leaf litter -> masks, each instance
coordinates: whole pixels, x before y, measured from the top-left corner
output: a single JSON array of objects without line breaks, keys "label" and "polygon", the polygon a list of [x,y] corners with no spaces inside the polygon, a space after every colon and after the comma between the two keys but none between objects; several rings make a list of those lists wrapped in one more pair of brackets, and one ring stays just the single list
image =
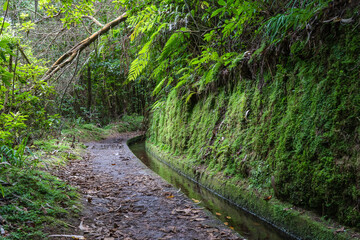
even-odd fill
[{"label": "leaf litter", "polygon": [[[78,227],[72,236],[81,237],[85,239],[129,240],[135,239],[242,239],[241,237],[210,214],[197,206],[200,201],[193,199],[189,199],[167,182],[143,165],[132,153],[126,145],[127,139],[134,137],[137,133],[126,133],[98,142],[87,143],[88,149],[82,159],[73,160],[64,168],[58,168],[56,174],[70,184],[78,187],[83,196],[82,200],[84,208],[82,212]],[[54,233],[51,239],[69,239],[61,235]]]}]

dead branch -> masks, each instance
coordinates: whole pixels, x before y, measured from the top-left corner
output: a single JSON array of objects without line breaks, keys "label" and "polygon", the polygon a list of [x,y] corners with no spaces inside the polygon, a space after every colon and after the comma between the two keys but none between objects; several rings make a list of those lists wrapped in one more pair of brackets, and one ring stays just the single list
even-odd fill
[{"label": "dead branch", "polygon": [[87,38],[83,40],[77,44],[64,54],[53,64],[45,74],[42,79],[46,81],[62,68],[73,61],[77,54],[87,47],[92,43],[100,36],[108,32],[110,29],[119,24],[127,19],[127,13],[125,13],[120,16],[114,20],[110,22],[105,25],[98,31]]},{"label": "dead branch", "polygon": [[27,57],[23,50],[19,44],[17,44],[17,46],[20,52],[28,64],[30,65],[31,63]]},{"label": "dead branch", "polygon": [[86,26],[83,20],[81,20],[81,22],[86,31],[91,35],[91,33]]},{"label": "dead branch", "polygon": [[37,24],[45,20],[52,18],[54,18],[60,15],[61,13],[61,11],[58,12],[58,13],[53,16],[47,16],[40,19],[36,21],[35,20],[35,24]]},{"label": "dead branch", "polygon": [[92,16],[82,16],[82,18],[86,18],[91,20],[97,25],[101,27],[105,26],[102,24],[96,19]]},{"label": "dead branch", "polygon": [[56,234],[54,235],[50,235],[47,237],[62,237],[74,239],[85,239],[84,236],[78,235],[66,235]]}]

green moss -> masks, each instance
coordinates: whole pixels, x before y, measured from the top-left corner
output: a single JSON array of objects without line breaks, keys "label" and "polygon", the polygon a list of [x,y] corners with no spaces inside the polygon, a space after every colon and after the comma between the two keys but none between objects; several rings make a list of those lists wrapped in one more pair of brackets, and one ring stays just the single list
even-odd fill
[{"label": "green moss", "polygon": [[75,123],[71,122],[67,122],[65,127],[62,131],[62,135],[71,138],[75,137],[78,141],[79,140],[83,142],[95,141],[100,140],[120,132],[135,131],[143,129],[143,116],[133,115],[125,115],[117,122],[112,123],[104,127],[103,128],[92,123],[84,124]]},{"label": "green moss", "polygon": [[248,184],[241,178],[230,178],[218,172],[200,167],[194,164],[187,158],[180,158],[174,155],[169,151],[165,151],[146,141],[146,147],[149,152],[162,161],[166,162],[179,171],[208,188],[212,190],[233,202],[254,213],[266,219],[280,228],[283,228],[295,235],[299,236],[303,239],[316,239],[320,240],[335,239],[350,239],[352,232],[350,231],[346,233],[334,235],[335,228],[329,226],[333,223],[328,223],[320,219],[314,220],[315,219],[311,212],[305,211],[302,209],[297,210],[293,205],[274,198],[269,202],[262,200],[262,195],[248,188]]},{"label": "green moss", "polygon": [[330,217],[350,226],[360,229],[360,211],[359,207],[360,185],[359,127],[360,105],[360,85],[358,68],[360,61],[360,35],[345,30],[336,40],[328,36],[316,55],[310,55],[305,59],[301,52],[297,50],[298,46],[294,45],[291,50],[293,56],[281,56],[275,70],[263,73],[265,86],[259,89],[259,80],[240,80],[233,89],[220,88],[215,92],[210,92],[195,102],[187,104],[173,91],[158,109],[154,110],[151,121],[148,141],[164,150],[176,152],[178,156],[187,156],[180,159],[179,168],[192,169],[193,166],[206,166],[209,175],[213,176],[220,173],[242,181],[248,188],[261,193],[274,195],[279,199],[301,207],[314,210],[320,215]]},{"label": "green moss", "polygon": [[79,212],[79,196],[76,190],[57,178],[45,172],[37,170],[25,170],[12,167],[11,169],[1,169],[1,180],[8,182],[11,186],[4,186],[4,197],[0,198],[0,202],[7,203],[0,208],[0,215],[4,218],[6,222],[3,226],[8,235],[3,239],[46,239],[46,235],[45,230],[50,228],[67,226],[67,224],[60,219],[75,218]]}]

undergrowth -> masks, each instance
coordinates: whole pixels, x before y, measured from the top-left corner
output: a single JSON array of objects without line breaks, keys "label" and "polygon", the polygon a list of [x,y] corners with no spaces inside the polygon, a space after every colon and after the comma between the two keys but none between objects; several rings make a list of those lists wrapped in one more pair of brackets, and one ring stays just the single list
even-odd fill
[{"label": "undergrowth", "polygon": [[74,138],[74,140],[85,142],[92,141],[100,140],[120,132],[134,131],[143,130],[143,117],[138,115],[126,115],[122,117],[119,121],[111,123],[103,127],[92,123],[85,123],[83,120],[79,119],[75,121],[67,121],[62,131],[62,136],[69,138]]},{"label": "undergrowth", "polygon": [[4,219],[4,222],[0,222],[0,228],[5,229],[5,234],[0,239],[46,239],[49,232],[64,232],[69,225],[67,222],[75,220],[80,212],[80,196],[75,188],[71,187],[65,182],[50,174],[52,168],[59,166],[64,166],[67,162],[80,157],[82,150],[86,146],[78,141],[93,141],[105,138],[121,132],[141,130],[142,126],[143,118],[136,115],[125,116],[119,121],[108,125],[103,128],[90,123],[72,122],[67,122],[67,127],[57,139],[50,135],[42,139],[32,140],[29,144],[25,141],[14,149],[5,145],[1,146],[0,151],[0,219]]},{"label": "undergrowth", "polygon": [[0,215],[5,221],[2,225],[6,233],[2,239],[46,239],[45,230],[50,229],[63,228],[68,227],[67,221],[69,216],[74,217],[79,213],[79,196],[75,188],[70,186],[64,182],[46,172],[34,169],[23,169],[15,167],[9,168],[0,168],[1,173],[0,180],[3,186],[4,195],[0,197]]}]

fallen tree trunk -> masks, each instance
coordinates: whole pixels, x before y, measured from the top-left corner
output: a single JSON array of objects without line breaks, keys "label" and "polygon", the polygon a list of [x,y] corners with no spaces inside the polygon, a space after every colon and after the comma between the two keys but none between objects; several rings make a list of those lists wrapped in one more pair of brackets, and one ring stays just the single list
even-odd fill
[{"label": "fallen tree trunk", "polygon": [[126,20],[127,16],[127,13],[125,13],[120,16],[114,20],[104,25],[101,29],[82,41],[77,44],[64,54],[58,59],[56,61],[49,69],[44,75],[41,80],[47,81],[49,79],[57,72],[65,66],[73,61],[77,55],[79,53],[84,49],[90,45],[92,43],[100,36],[104,34],[110,30],[112,28],[117,25]]}]

